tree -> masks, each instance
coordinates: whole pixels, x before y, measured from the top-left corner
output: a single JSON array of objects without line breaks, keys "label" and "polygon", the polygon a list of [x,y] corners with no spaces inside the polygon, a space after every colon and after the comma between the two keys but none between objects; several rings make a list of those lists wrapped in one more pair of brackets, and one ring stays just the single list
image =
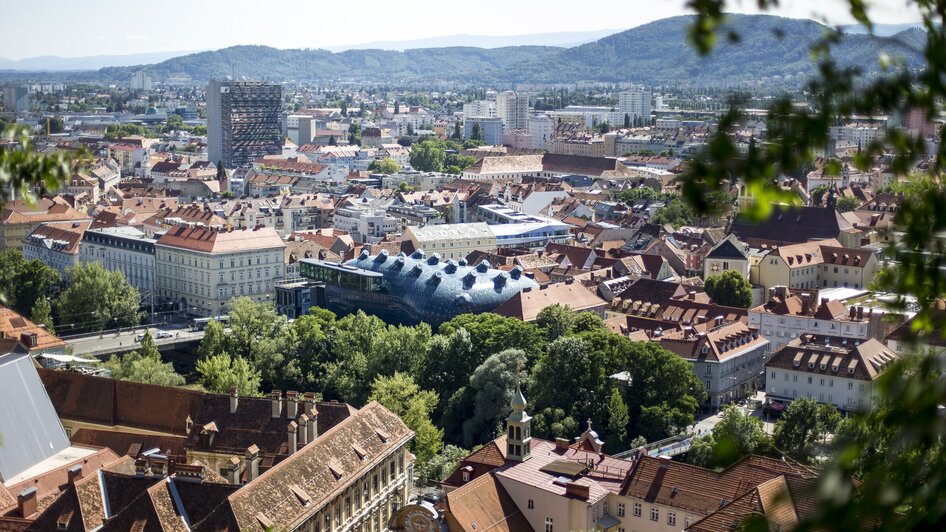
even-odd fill
[{"label": "tree", "polygon": [[454,126],[454,131],[451,138],[457,141],[463,140],[463,135],[460,121],[455,121]]},{"label": "tree", "polygon": [[334,146],[337,145],[337,141],[334,135],[330,135],[328,142],[329,147],[330,146]]},{"label": "tree", "polygon": [[3,297],[0,301],[22,315],[31,315],[33,308],[39,299],[52,297],[54,288],[61,282],[61,277],[57,271],[38,259],[25,260],[21,251],[16,249],[5,249],[0,251],[0,288],[0,293]]},{"label": "tree", "polygon": [[400,114],[400,109],[399,102],[396,100],[395,99],[394,106],[394,113],[395,115]]},{"label": "tree", "polygon": [[223,164],[223,160],[218,160],[216,164],[216,179],[219,181],[225,179],[227,176],[226,170]]},{"label": "tree", "polygon": [[517,349],[507,349],[488,358],[474,370],[469,382],[474,408],[472,417],[468,418],[462,427],[465,445],[472,446],[493,439],[496,433],[501,433],[503,429],[502,422],[509,413],[509,404],[513,394],[526,377],[525,369],[527,357],[524,351]]},{"label": "tree", "polygon": [[296,339],[295,332],[285,316],[277,313],[273,304],[257,302],[247,297],[238,297],[231,300],[230,321],[230,334],[226,335],[221,349],[214,352],[204,351],[205,354],[213,355],[225,352],[233,357],[241,357],[249,361],[261,374],[262,382],[266,385],[278,388],[287,388],[298,382],[301,374],[298,361],[296,357]]},{"label": "tree", "polygon": [[[70,179],[73,160],[85,157],[86,153],[81,151],[76,155],[63,151],[44,153],[33,150],[28,128],[12,125],[3,128],[0,138],[7,148],[0,150],[0,203],[4,203],[8,200],[14,198],[31,202],[36,200],[34,190],[57,190]],[[3,289],[6,290],[9,285],[5,285]]]},{"label": "tree", "polygon": [[620,196],[621,201],[622,201],[629,205],[633,205],[637,200],[653,200],[660,199],[663,195],[660,191],[648,186],[642,186],[623,191]]},{"label": "tree", "polygon": [[777,449],[792,456],[797,459],[807,459],[811,449],[811,443],[821,438],[824,424],[819,423],[819,404],[813,399],[804,397],[792,401],[783,413],[775,427],[774,442]]},{"label": "tree", "polygon": [[717,445],[712,432],[704,435],[693,438],[691,445],[687,453],[687,462],[700,467],[708,468],[713,467]]},{"label": "tree", "polygon": [[369,166],[369,171],[389,175],[398,173],[400,169],[399,165],[391,157],[387,157],[380,160],[373,161]]},{"label": "tree", "polygon": [[669,201],[666,205],[658,209],[654,214],[651,221],[659,225],[669,224],[675,228],[692,223],[694,216],[693,212],[689,206],[679,197],[675,197]]},{"label": "tree", "polygon": [[55,334],[55,331],[53,321],[51,317],[51,306],[49,301],[46,297],[38,298],[31,311],[31,320],[35,323],[44,327],[51,334]]},{"label": "tree", "polygon": [[606,329],[602,319],[597,313],[589,311],[584,311],[576,314],[572,323],[572,332],[576,334],[601,330]]},{"label": "tree", "polygon": [[473,123],[470,139],[471,140],[479,142],[484,142],[485,140],[480,123],[478,121]]},{"label": "tree", "polygon": [[415,434],[413,448],[419,462],[426,462],[435,456],[442,448],[443,431],[434,426],[431,420],[431,415],[438,402],[438,397],[435,392],[422,390],[409,375],[400,372],[388,377],[379,377],[374,380],[371,386],[370,400],[378,402],[400,417]]},{"label": "tree", "polygon": [[624,119],[624,129],[628,129],[632,127],[630,115],[626,113],[625,112]]},{"label": "tree", "polygon": [[342,117],[344,117],[348,115],[348,110],[347,103],[343,100],[340,105],[340,113]]},{"label": "tree", "polygon": [[630,420],[628,408],[623,399],[618,389],[612,390],[608,405],[607,442],[607,447],[612,454],[618,451],[623,450],[627,441],[628,428]]},{"label": "tree", "polygon": [[607,133],[610,132],[611,128],[609,123],[607,122],[602,122],[596,126],[596,130],[602,135]]},{"label": "tree", "polygon": [[712,441],[715,443],[711,462],[704,465],[713,465],[719,467],[725,467],[748,455],[759,453],[767,449],[770,445],[768,437],[763,430],[761,421],[757,418],[747,415],[737,406],[731,404],[726,407],[721,415],[720,420],[714,427],[712,433]]},{"label": "tree", "polygon": [[418,170],[426,172],[438,172],[442,171],[446,156],[444,150],[437,143],[430,141],[423,141],[414,144],[411,149],[410,158],[411,166]]},{"label": "tree", "polygon": [[654,342],[632,342],[620,336],[622,340],[618,351],[624,354],[622,370],[628,371],[632,381],[623,395],[631,413],[632,433],[644,436],[650,442],[678,433],[693,423],[696,410],[705,397],[703,385],[693,372],[688,362]]},{"label": "tree", "polygon": [[137,289],[129,284],[121,270],[108,271],[99,262],[91,262],[68,268],[67,273],[70,283],[68,288],[62,292],[57,304],[60,320],[60,329],[68,327],[69,332],[86,331],[100,331],[110,327],[121,327],[137,325],[141,320],[140,303],[140,295]]},{"label": "tree", "polygon": [[123,356],[113,355],[104,364],[105,368],[109,370],[113,378],[123,380],[163,386],[180,386],[185,383],[185,379],[175,372],[172,363],[164,363],[150,333],[146,332],[141,341],[141,348]]},{"label": "tree", "polygon": [[454,445],[445,445],[440,454],[433,456],[430,460],[416,465],[416,469],[418,478],[430,484],[439,482],[445,479],[455,471],[460,461],[471,453],[471,451]]},{"label": "tree", "polygon": [[353,121],[348,128],[348,143],[351,145],[356,145],[360,146],[362,141],[362,134],[360,126]]},{"label": "tree", "polygon": [[704,290],[712,299],[716,303],[720,305],[744,308],[748,308],[752,303],[752,287],[748,280],[739,272],[735,270],[726,270],[720,274],[709,277],[704,284]]},{"label": "tree", "polygon": [[204,336],[198,346],[197,353],[199,359],[209,358],[226,351],[226,344],[227,340],[223,325],[212,318],[207,324],[204,331]]},{"label": "tree", "polygon": [[837,199],[835,208],[839,212],[849,212],[854,210],[860,206],[861,202],[856,198],[848,196],[844,196]]},{"label": "tree", "polygon": [[165,128],[164,126],[164,132],[168,133],[177,130],[181,130],[185,128],[183,120],[181,116],[177,114],[172,114],[167,117]]},{"label": "tree", "polygon": [[196,365],[196,371],[200,378],[200,382],[207,391],[215,393],[228,393],[231,388],[235,388],[240,396],[260,396],[260,372],[253,368],[247,360],[241,357],[232,357],[224,352],[198,361]]},{"label": "tree", "polygon": [[566,334],[570,333],[576,317],[574,312],[569,307],[557,303],[546,307],[539,312],[535,322],[545,333],[547,339],[551,342]]},{"label": "tree", "polygon": [[63,117],[59,115],[54,115],[56,116],[46,118],[46,123],[47,129],[50,134],[55,134],[62,133],[65,129],[65,125]]},{"label": "tree", "polygon": [[403,181],[398,184],[397,191],[404,194],[414,192],[414,187],[408,184],[407,181]]}]

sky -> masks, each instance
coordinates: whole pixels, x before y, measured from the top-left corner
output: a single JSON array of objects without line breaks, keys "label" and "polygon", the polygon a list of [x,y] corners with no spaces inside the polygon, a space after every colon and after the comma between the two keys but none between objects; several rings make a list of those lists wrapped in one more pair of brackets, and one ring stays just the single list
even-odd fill
[{"label": "sky", "polygon": [[[378,41],[395,41],[461,34],[484,35],[518,35],[553,32],[627,29],[662,18],[689,13],[683,0],[598,0],[585,4],[569,0],[478,0],[474,2],[445,2],[441,0],[358,0],[354,2],[323,0],[163,0],[157,3],[122,0],[46,0],[38,4],[19,0],[6,0],[0,19],[0,58],[17,59],[46,55],[69,57],[215,49],[240,44],[256,44],[282,48],[324,48]],[[853,23],[843,0],[782,0],[774,14],[796,18],[812,18],[832,24]],[[920,20],[915,7],[907,7],[907,0],[872,0],[871,15],[877,23],[909,23]],[[732,12],[757,13],[756,0],[729,0]]]}]

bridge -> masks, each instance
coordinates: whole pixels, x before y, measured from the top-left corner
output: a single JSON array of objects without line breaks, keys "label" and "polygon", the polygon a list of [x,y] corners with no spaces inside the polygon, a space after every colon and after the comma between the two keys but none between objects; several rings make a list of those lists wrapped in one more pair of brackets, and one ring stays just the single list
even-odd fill
[{"label": "bridge", "polygon": [[[121,354],[137,350],[140,346],[140,341],[136,341],[137,337],[146,331],[150,332],[159,351],[169,351],[194,347],[203,339],[204,331],[192,331],[185,325],[177,326],[168,325],[159,327],[151,326],[146,326],[79,335],[61,337],[72,349],[72,354],[76,356],[99,356],[113,354]],[[162,336],[171,335],[164,338],[158,338]]]}]

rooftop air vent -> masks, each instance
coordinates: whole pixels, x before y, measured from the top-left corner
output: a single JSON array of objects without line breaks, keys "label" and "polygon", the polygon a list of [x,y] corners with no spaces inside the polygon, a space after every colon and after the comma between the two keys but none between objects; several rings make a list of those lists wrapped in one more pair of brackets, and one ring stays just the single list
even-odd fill
[{"label": "rooftop air vent", "polygon": [[482,260],[476,267],[476,271],[483,273],[487,272],[490,268],[491,267],[490,263],[486,260]]},{"label": "rooftop air vent", "polygon": [[421,249],[417,249],[412,253],[411,257],[415,259],[421,259],[425,258],[425,252]]},{"label": "rooftop air vent", "polygon": [[509,274],[512,279],[516,280],[520,279],[521,276],[523,271],[522,267],[517,265],[510,270]]},{"label": "rooftop air vent", "polygon": [[448,260],[445,266],[444,271],[449,274],[455,273],[457,270],[457,264],[452,260]]},{"label": "rooftop air vent", "polygon": [[443,275],[442,272],[437,271],[439,272],[435,272],[430,278],[429,277],[427,282],[430,284],[435,284],[433,285],[439,284],[442,280]]},{"label": "rooftop air vent", "polygon": [[467,260],[464,258],[462,258],[458,260],[458,265],[461,266],[467,266],[468,264]]},{"label": "rooftop air vent", "polygon": [[428,264],[433,265],[435,265],[439,263],[440,259],[440,255],[437,253],[433,253],[427,260]]}]

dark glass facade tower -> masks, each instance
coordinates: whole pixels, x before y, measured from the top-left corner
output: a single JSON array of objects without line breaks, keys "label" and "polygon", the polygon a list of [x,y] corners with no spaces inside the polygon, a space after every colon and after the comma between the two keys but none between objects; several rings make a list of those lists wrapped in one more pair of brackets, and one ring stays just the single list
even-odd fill
[{"label": "dark glass facade tower", "polygon": [[279,155],[282,151],[281,85],[258,82],[213,81],[208,84],[207,101],[208,133],[208,159],[213,162],[222,161],[225,167],[232,168],[248,164],[258,158],[268,155]]}]

